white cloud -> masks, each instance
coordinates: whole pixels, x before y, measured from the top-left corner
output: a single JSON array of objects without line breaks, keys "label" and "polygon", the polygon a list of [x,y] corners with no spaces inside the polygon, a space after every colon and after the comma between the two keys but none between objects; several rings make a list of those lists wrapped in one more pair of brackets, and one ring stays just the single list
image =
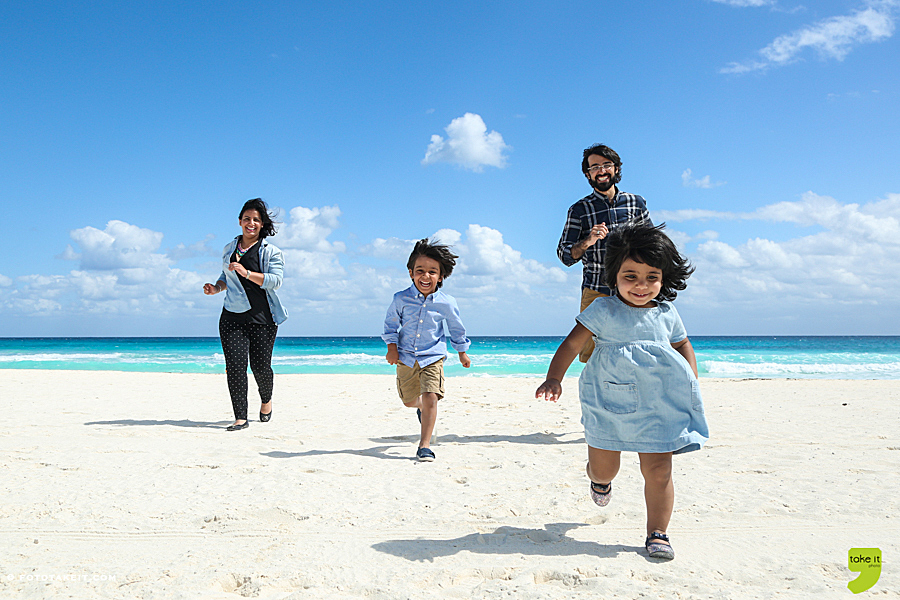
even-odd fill
[{"label": "white cloud", "polygon": [[[209,261],[202,271],[177,268],[175,258],[189,260],[205,249],[210,237],[193,244],[179,244],[166,255],[157,252],[164,234],[119,221],[111,221],[103,231],[88,226],[71,232],[79,251],[70,247],[63,255],[68,259],[81,261],[79,267],[65,275],[29,275],[12,279],[0,275],[0,314],[7,318],[60,316],[82,328],[88,325],[99,334],[117,334],[109,329],[112,317],[145,317],[159,323],[184,323],[184,335],[200,335],[221,310],[223,296],[206,297],[201,286],[218,278],[219,260]],[[340,208],[336,206],[315,208],[295,207],[274,241],[285,254],[285,278],[279,294],[291,314],[287,331],[295,335],[341,335],[378,334],[392,294],[411,285],[405,263],[416,240],[375,238],[350,255],[342,242],[329,239],[340,226]],[[453,229],[439,229],[430,238],[452,245],[460,260],[445,289],[465,307],[464,322],[482,335],[504,333],[499,315],[530,323],[536,319],[544,334],[570,325],[576,310],[580,273],[530,259],[504,241],[501,231],[472,223],[463,234]],[[375,267],[360,261],[371,257],[391,262]],[[569,308],[561,313],[557,309],[563,297]]]},{"label": "white cloud", "polygon": [[370,243],[359,248],[357,252],[362,255],[391,260],[402,261],[406,261],[415,243],[415,240],[407,240],[394,237],[388,239],[376,238]]},{"label": "white cloud", "polygon": [[216,237],[212,234],[208,234],[202,241],[189,245],[183,243],[179,244],[175,247],[168,250],[166,256],[174,262],[200,256],[219,256],[219,249],[210,248],[209,243]]},{"label": "white cloud", "polygon": [[452,246],[458,244],[462,237],[460,233],[451,229],[441,229],[434,234],[431,239],[439,243],[440,243]]},{"label": "white cloud", "polygon": [[[573,271],[571,280],[563,269],[523,257],[522,253],[504,242],[501,231],[473,224],[463,233],[450,229],[441,229],[428,237],[433,240],[450,245],[459,257],[456,268],[442,289],[459,300],[464,320],[471,331],[501,333],[498,314],[533,319],[535,314],[550,314],[548,318],[540,321],[543,326],[558,319],[566,327],[576,312],[579,273]],[[385,260],[388,264],[377,267],[350,261],[350,255],[331,255],[335,262],[330,266],[319,261],[309,263],[301,276],[294,275],[290,264],[297,261],[297,257],[286,252],[287,273],[281,294],[292,315],[297,314],[321,334],[331,335],[348,333],[337,329],[355,319],[364,321],[372,334],[378,334],[391,296],[410,285],[406,262],[416,240],[376,238],[358,249],[354,255]],[[554,312],[561,296],[572,300],[570,311],[558,314]],[[350,333],[360,335],[359,328]],[[297,326],[298,318],[290,326]]]},{"label": "white cloud", "polygon": [[741,218],[741,214],[719,211],[700,209],[683,209],[674,211],[668,210],[652,210],[652,217],[655,223],[657,221],[674,222],[681,222],[697,220],[732,220]]},{"label": "white cloud", "polygon": [[532,287],[550,287],[567,281],[567,274],[559,267],[548,267],[536,260],[523,258],[521,252],[506,244],[500,231],[472,223],[467,229],[464,241],[460,234],[451,230],[442,230],[442,238],[447,239],[450,233],[457,234],[459,241],[455,247],[460,255],[459,285],[468,288],[477,288],[481,293],[495,296],[515,290],[530,294]]},{"label": "white cloud", "polygon": [[79,268],[59,276],[32,275],[18,278],[12,307],[18,314],[43,315],[54,313],[109,315],[163,315],[181,314],[198,299],[202,299],[202,283],[214,280],[218,273],[200,274],[175,268],[173,255],[193,255],[205,247],[211,236],[192,246],[181,245],[167,256],[157,252],[164,234],[113,219],[102,231],[90,226],[71,231],[70,236],[79,247],[78,253],[69,245],[59,258],[79,261]]},{"label": "white cloud", "polygon": [[283,249],[295,249],[325,253],[341,253],[345,251],[345,246],[343,242],[329,242],[327,238],[339,225],[340,209],[336,206],[309,208],[299,206],[290,210],[289,221],[279,227],[277,235],[272,238],[273,243]]},{"label": "white cloud", "polygon": [[668,222],[682,222],[694,220],[759,220],[773,222],[791,223],[802,226],[819,226],[826,230],[832,230],[888,244],[900,239],[900,194],[890,194],[886,199],[863,206],[856,204],[842,204],[833,198],[809,192],[803,193],[799,202],[782,202],[764,206],[752,212],[740,213],[693,209],[673,211],[653,211],[653,217]]},{"label": "white cloud", "polygon": [[[418,240],[409,240],[393,237],[388,239],[376,238],[370,243],[359,248],[357,252],[362,255],[391,260],[406,262],[415,245]],[[455,246],[460,240],[462,236],[459,232],[451,229],[441,229],[428,238],[435,242],[451,246]]]},{"label": "white cloud", "polygon": [[[705,231],[693,236],[682,231],[666,227],[665,232],[670,239],[674,242],[679,249],[683,250],[685,246],[689,243],[697,241],[709,241],[718,239],[719,235],[717,232],[709,230]],[[654,222],[658,224],[662,221],[656,220]]]},{"label": "white cloud", "polygon": [[[890,274],[900,270],[900,193],[867,203],[845,203],[809,191],[793,202],[780,202],[742,213],[691,210],[653,213],[654,220],[736,220],[748,222],[748,238],[724,241],[712,229],[692,234],[670,229],[669,233],[698,269],[676,302],[692,328],[705,326],[727,331],[746,326],[746,333],[770,333],[769,323],[804,322],[799,333],[821,331],[831,325],[815,321],[820,310],[829,310],[835,323],[855,316],[871,332],[872,323],[893,322],[895,292]],[[84,227],[72,238],[84,243],[80,260],[97,268],[82,267],[65,275],[29,275],[12,279],[0,275],[0,313],[7,319],[55,317],[81,325],[88,323],[100,334],[116,334],[103,326],[114,316],[146,317],[160,323],[184,322],[185,335],[201,335],[221,311],[222,296],[205,297],[201,285],[218,277],[219,264],[211,263],[204,272],[178,268],[156,253],[162,234],[119,222],[103,231]],[[415,240],[375,238],[352,254],[343,251],[343,245],[330,239],[339,224],[339,208],[314,209],[298,207],[287,228],[296,247],[285,247],[286,277],[279,293],[291,313],[285,335],[378,335],[390,295],[410,285],[405,263]],[[529,258],[507,242],[500,230],[473,223],[464,232],[443,228],[430,237],[451,244],[460,258],[444,289],[459,301],[463,318],[473,335],[566,331],[577,309],[580,272]],[[767,222],[807,228],[791,239],[769,239],[764,233]],[[372,258],[384,261],[381,265],[367,264]]]},{"label": "white cloud", "polygon": [[849,15],[832,17],[807,26],[789,34],[780,36],[767,46],[759,51],[761,58],[740,63],[735,62],[724,68],[719,72],[738,74],[781,66],[797,61],[802,53],[808,49],[815,51],[821,58],[843,60],[852,49],[861,44],[883,41],[893,35],[895,27],[894,11],[900,3],[896,0],[873,0],[868,2],[865,9],[856,11]]},{"label": "white cloud", "polygon": [[716,182],[711,182],[709,174],[700,179],[694,179],[692,176],[692,169],[686,169],[681,175],[683,187],[687,187],[705,189],[709,189],[720,186],[725,184],[726,182],[722,181]]},{"label": "white cloud", "polygon": [[338,241],[333,242],[328,239],[334,231],[340,227],[341,210],[337,205],[309,208],[301,206],[295,207],[289,211],[289,221],[281,225],[277,235],[272,238],[272,242],[283,250],[285,261],[285,278],[305,281],[303,285],[311,296],[320,295],[324,289],[333,289],[335,281],[344,277],[346,272],[338,257],[346,251],[345,243]]},{"label": "white cloud", "polygon": [[[283,249],[285,264],[285,276],[305,279],[322,280],[339,278],[346,274],[335,254],[324,252],[313,252],[291,248]],[[317,285],[321,282],[317,281],[312,284]]]},{"label": "white cloud", "polygon": [[90,226],[71,231],[70,236],[80,247],[82,251],[80,255],[76,254],[68,247],[65,257],[80,258],[82,269],[105,270],[134,267],[166,267],[170,262],[164,255],[156,253],[164,234],[139,227],[117,220],[108,221],[106,228],[102,231]]},{"label": "white cloud", "polygon": [[48,276],[35,274],[17,277],[14,285],[0,297],[0,304],[3,308],[4,315],[19,317],[24,316],[42,316],[56,314],[62,311],[63,306],[57,299],[64,297],[70,286],[65,276]]},{"label": "white cloud", "polygon": [[[797,202],[783,202],[763,207],[754,212],[737,215],[740,219],[794,224],[821,228],[815,233],[779,242],[757,236],[735,246],[716,240],[701,243],[691,258],[698,269],[689,284],[691,302],[711,309],[716,306],[753,307],[759,312],[797,315],[816,307],[845,304],[860,305],[890,310],[889,302],[895,295],[892,277],[885,275],[900,271],[900,194],[892,194],[881,200],[864,204],[842,204],[835,199],[808,192]],[[735,217],[730,213],[722,213],[728,218]]]},{"label": "white cloud", "polygon": [[432,135],[431,140],[421,164],[425,165],[444,162],[458,165],[470,170],[478,172],[482,171],[485,165],[504,169],[507,160],[504,152],[511,148],[505,144],[500,133],[495,131],[487,132],[487,128],[481,116],[467,112],[464,116],[454,119],[445,129],[448,136],[446,140],[438,135]]}]

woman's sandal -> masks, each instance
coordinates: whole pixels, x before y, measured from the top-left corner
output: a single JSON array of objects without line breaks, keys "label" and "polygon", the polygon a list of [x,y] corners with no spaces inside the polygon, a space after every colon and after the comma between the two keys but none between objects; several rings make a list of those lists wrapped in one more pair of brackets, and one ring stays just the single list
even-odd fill
[{"label": "woman's sandal", "polygon": [[[611,482],[605,484],[601,484],[591,481],[590,486],[590,491],[591,497],[595,504],[600,507],[604,507],[609,503],[611,495]],[[586,471],[590,480],[589,462],[586,466]]]},{"label": "woman's sandal", "polygon": [[[669,538],[666,534],[654,531],[645,539],[645,546],[651,558],[656,558],[670,560],[675,558],[674,550],[669,542]],[[651,540],[659,540],[666,543],[655,542]]]}]

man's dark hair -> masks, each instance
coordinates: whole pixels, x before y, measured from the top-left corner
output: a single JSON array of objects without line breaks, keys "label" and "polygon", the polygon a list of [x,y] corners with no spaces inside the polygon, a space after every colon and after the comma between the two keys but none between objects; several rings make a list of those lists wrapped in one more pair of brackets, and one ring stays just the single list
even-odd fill
[{"label": "man's dark hair", "polygon": [[[410,271],[414,269],[416,261],[421,255],[432,259],[439,263],[440,267],[440,275],[442,280],[448,278],[451,274],[456,263],[458,256],[452,253],[449,246],[441,244],[434,243],[426,238],[418,241],[410,255],[407,266]],[[442,285],[442,281],[437,284],[438,290]]]},{"label": "man's dark hair", "polygon": [[678,251],[675,245],[663,231],[664,223],[656,226],[646,223],[630,222],[613,229],[607,238],[604,265],[604,276],[608,287],[615,288],[618,274],[623,262],[629,258],[635,261],[662,270],[661,290],[657,298],[670,302],[676,298],[677,292],[686,289],[686,280],[694,271],[694,267]]},{"label": "man's dark hair", "polygon": [[263,224],[260,230],[259,237],[263,238],[276,235],[276,229],[274,219],[276,215],[274,213],[270,213],[267,205],[260,197],[246,201],[239,214],[239,221],[243,218],[244,214],[249,210],[256,210],[259,214]]},{"label": "man's dark hair", "polygon": [[583,151],[582,172],[586,175],[589,167],[588,160],[589,156],[594,155],[602,156],[615,164],[616,168],[616,174],[612,179],[613,183],[618,183],[621,179],[621,172],[622,162],[619,156],[614,150],[603,144],[596,144],[587,148]]}]

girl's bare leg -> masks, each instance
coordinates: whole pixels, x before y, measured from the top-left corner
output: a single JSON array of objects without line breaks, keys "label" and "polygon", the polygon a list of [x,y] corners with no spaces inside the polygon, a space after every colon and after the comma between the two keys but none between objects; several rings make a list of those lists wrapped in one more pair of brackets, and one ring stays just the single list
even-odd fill
[{"label": "girl's bare leg", "polygon": [[672,453],[639,453],[641,472],[645,481],[644,493],[647,510],[647,534],[657,531],[665,534],[673,511],[674,501],[674,489],[672,475]]},{"label": "girl's bare leg", "polygon": [[592,482],[604,485],[611,482],[618,473],[620,466],[620,460],[621,452],[604,450],[588,446],[588,455],[589,461],[587,471]]}]

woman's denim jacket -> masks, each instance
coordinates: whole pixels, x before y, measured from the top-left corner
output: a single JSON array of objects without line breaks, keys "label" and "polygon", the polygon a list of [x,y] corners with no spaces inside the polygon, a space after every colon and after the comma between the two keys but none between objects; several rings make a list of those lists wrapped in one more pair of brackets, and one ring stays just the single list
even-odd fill
[{"label": "woman's denim jacket", "polygon": [[[275,291],[281,287],[283,279],[284,261],[282,251],[274,245],[266,243],[262,238],[258,244],[259,260],[264,278],[261,288],[265,290],[271,312],[276,325],[282,324],[288,317],[287,311],[282,305]],[[226,293],[223,307],[230,312],[241,313],[250,310],[251,306],[237,273],[228,269],[230,259],[236,248],[240,236],[238,236],[225,247],[223,257],[223,271],[218,280],[226,282]]]}]

